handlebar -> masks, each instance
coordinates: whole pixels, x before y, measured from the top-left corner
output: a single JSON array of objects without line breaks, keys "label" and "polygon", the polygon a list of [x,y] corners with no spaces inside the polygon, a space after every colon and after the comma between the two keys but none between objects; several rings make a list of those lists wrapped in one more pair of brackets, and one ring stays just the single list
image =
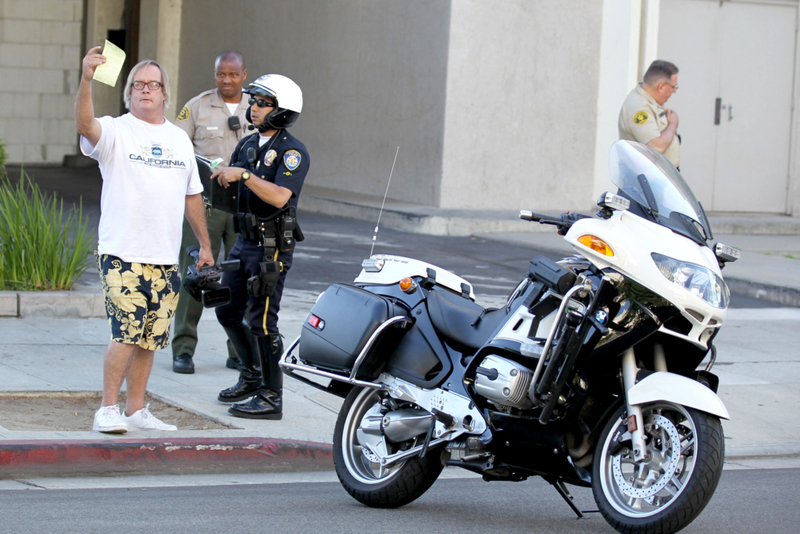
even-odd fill
[{"label": "handlebar", "polygon": [[561,235],[565,235],[574,222],[581,219],[590,218],[590,216],[577,213],[563,213],[558,219],[550,216],[535,213],[528,210],[520,210],[519,215],[520,219],[543,224],[553,225],[558,227],[558,233]]}]

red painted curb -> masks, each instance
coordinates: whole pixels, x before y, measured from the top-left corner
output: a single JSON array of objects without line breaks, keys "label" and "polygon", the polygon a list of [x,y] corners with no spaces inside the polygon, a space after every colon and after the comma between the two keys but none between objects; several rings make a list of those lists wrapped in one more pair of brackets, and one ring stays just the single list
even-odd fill
[{"label": "red painted curb", "polygon": [[152,439],[125,439],[42,441],[0,441],[0,479],[40,477],[97,476],[115,476],[129,474],[196,474],[254,472],[286,472],[332,470],[333,466],[331,444],[263,438],[156,438]]}]

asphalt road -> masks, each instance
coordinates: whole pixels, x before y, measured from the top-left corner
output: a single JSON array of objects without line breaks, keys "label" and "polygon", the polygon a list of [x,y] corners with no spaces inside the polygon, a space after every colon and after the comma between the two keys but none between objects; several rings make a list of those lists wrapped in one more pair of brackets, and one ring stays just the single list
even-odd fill
[{"label": "asphalt road", "polygon": [[[590,514],[579,521],[550,485],[538,478],[518,483],[497,482],[487,483],[478,478],[440,479],[426,494],[406,507],[393,510],[371,509],[353,500],[337,482],[327,482],[181,487],[136,487],[92,489],[42,490],[2,491],[2,518],[0,533],[41,532],[45,530],[66,534],[167,532],[193,534],[235,532],[307,533],[324,532],[328,534],[373,532],[406,534],[410,532],[509,533],[614,533],[599,514]],[[703,513],[682,532],[688,533],[719,533],[794,532],[800,513],[793,503],[799,469],[725,470],[715,495]],[[590,489],[574,488],[575,503],[582,509],[596,508]]]}]

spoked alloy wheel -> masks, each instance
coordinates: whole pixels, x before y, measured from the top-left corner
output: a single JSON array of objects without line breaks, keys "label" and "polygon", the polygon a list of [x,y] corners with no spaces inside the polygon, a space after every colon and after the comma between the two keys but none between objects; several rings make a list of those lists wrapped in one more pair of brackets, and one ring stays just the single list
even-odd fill
[{"label": "spoked alloy wheel", "polygon": [[624,407],[615,414],[602,432],[595,455],[593,471],[593,492],[597,503],[606,520],[620,532],[672,533],[684,528],[702,511],[714,493],[722,471],[724,452],[723,431],[718,417],[670,403],[657,403],[643,406],[645,435],[648,451],[645,461],[639,464],[634,463],[631,447],[631,437],[627,430]]},{"label": "spoked alloy wheel", "polygon": [[370,435],[363,430],[370,426],[369,420],[380,420],[380,397],[376,389],[354,388],[347,397],[338,416],[334,433],[333,448],[335,469],[342,484],[351,496],[360,502],[373,507],[390,508],[402,506],[411,502],[423,494],[433,484],[443,468],[438,450],[429,451],[424,458],[415,457],[389,466],[382,466],[375,453],[392,454],[416,445],[416,440],[399,444],[392,443],[383,436]]}]

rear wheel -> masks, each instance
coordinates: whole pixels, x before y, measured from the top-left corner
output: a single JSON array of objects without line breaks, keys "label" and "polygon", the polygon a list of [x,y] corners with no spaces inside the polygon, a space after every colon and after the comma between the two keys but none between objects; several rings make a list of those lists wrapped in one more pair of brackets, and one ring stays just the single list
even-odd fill
[{"label": "rear wheel", "polygon": [[595,499],[606,520],[620,532],[657,534],[675,532],[685,527],[702,511],[713,495],[721,475],[724,458],[724,441],[721,423],[717,417],[672,403],[657,403],[643,406],[646,440],[648,451],[645,461],[639,464],[634,462],[631,447],[631,437],[627,430],[624,407],[617,411],[601,433],[593,467],[593,491]]},{"label": "rear wheel", "polygon": [[390,508],[402,506],[415,500],[431,487],[443,469],[437,451],[431,451],[423,458],[414,457],[387,467],[381,466],[374,451],[378,450],[382,454],[392,454],[412,447],[425,436],[400,444],[392,443],[384,437],[375,437],[374,433],[370,436],[363,429],[370,426],[370,419],[380,418],[380,397],[376,389],[354,388],[347,397],[339,413],[335,427],[333,449],[335,468],[341,483],[351,496],[360,502],[371,507]]}]

